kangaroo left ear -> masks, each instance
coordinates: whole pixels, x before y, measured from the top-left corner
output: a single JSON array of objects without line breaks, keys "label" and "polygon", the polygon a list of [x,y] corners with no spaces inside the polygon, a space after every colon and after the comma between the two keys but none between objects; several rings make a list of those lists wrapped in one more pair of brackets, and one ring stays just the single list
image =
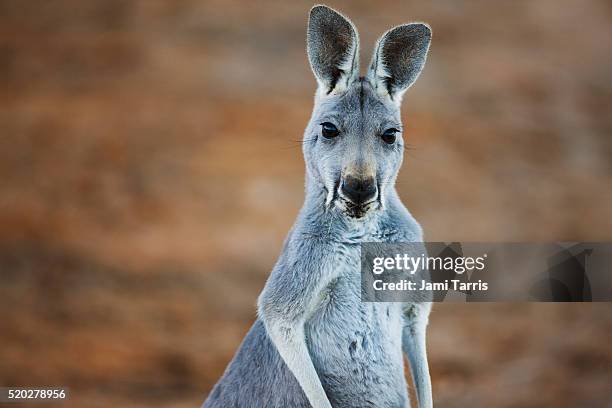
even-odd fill
[{"label": "kangaroo left ear", "polygon": [[399,104],[403,94],[416,80],[424,67],[431,39],[431,30],[428,25],[421,23],[415,23],[398,26],[388,31],[378,40],[367,76],[370,81],[380,94],[388,97]]}]

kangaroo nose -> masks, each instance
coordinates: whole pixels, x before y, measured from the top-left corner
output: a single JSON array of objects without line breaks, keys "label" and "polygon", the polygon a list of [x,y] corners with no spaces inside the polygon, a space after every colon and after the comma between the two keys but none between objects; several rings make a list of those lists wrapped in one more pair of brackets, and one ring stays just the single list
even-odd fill
[{"label": "kangaroo nose", "polygon": [[362,179],[348,176],[344,178],[341,188],[343,195],[355,204],[363,204],[375,197],[377,190],[375,180],[372,178]]}]

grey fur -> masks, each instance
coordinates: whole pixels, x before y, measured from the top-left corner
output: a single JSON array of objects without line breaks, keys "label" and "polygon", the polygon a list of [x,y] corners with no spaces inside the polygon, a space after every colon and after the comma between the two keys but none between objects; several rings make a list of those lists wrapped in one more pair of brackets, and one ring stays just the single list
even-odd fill
[{"label": "grey fur", "polygon": [[[375,71],[360,79],[354,61],[347,64],[347,41],[320,40],[333,34],[329,22],[344,32],[354,32],[354,50],[358,43],[353,25],[338,13],[324,6],[316,6],[311,11],[308,35],[308,48],[313,71],[319,82],[313,113],[304,135],[303,150],[306,166],[305,202],[284,244],[282,252],[258,300],[258,317],[224,374],[204,403],[204,408],[231,407],[409,407],[402,351],[408,355],[420,407],[432,407],[431,389],[425,347],[425,334],[431,303],[366,303],[360,301],[360,242],[417,242],[423,240],[421,228],[401,202],[394,185],[403,157],[403,142],[400,131],[394,144],[386,144],[380,136],[388,128],[401,129],[399,102],[393,95],[403,86],[409,86],[422,68],[429,43],[429,31],[415,31],[409,36],[403,36],[408,53],[396,46],[389,49],[399,58],[386,58],[386,67],[393,81],[392,92],[382,91]],[[346,198],[340,186],[348,175],[361,178],[372,177],[376,180],[376,199],[357,205]],[[331,66],[338,66],[338,60],[326,59],[323,55],[335,55],[328,49],[331,44],[342,57],[340,80],[328,75]],[[332,122],[341,133],[331,140],[321,136],[321,122]],[[401,58],[418,54],[422,61],[407,65]],[[323,43],[326,50],[316,49]],[[388,66],[393,60],[398,66]]]}]

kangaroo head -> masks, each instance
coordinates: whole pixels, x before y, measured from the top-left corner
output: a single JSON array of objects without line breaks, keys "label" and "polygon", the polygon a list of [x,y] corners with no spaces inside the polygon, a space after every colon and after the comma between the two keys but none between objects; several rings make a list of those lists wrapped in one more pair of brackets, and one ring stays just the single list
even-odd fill
[{"label": "kangaroo head", "polygon": [[309,181],[323,188],[325,192],[325,206],[339,209],[350,217],[360,218],[370,211],[384,208],[388,192],[392,190],[403,158],[403,144],[400,106],[403,93],[414,83],[424,66],[432,32],[427,25],[419,23],[401,25],[386,32],[378,41],[366,77],[359,77],[359,42],[356,28],[348,19],[327,6],[314,6],[310,13],[307,35],[307,48],[310,64],[318,83],[312,117],[305,131],[303,149]]}]

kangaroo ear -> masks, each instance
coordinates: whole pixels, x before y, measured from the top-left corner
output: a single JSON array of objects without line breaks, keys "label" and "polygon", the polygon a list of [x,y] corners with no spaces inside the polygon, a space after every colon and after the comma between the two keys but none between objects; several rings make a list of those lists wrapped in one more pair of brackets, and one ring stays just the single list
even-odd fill
[{"label": "kangaroo ear", "polygon": [[358,56],[359,41],[356,29],[350,21],[339,13],[328,7],[319,5],[312,8],[310,12],[307,34],[307,51],[311,67],[318,82],[320,90],[329,95],[333,90],[340,92],[348,87],[358,74],[359,69]]},{"label": "kangaroo ear", "polygon": [[386,96],[399,103],[403,94],[416,80],[424,67],[431,39],[431,29],[424,23],[414,23],[399,26],[387,31],[379,40],[376,46],[370,67],[367,75],[370,81],[380,94]]}]

